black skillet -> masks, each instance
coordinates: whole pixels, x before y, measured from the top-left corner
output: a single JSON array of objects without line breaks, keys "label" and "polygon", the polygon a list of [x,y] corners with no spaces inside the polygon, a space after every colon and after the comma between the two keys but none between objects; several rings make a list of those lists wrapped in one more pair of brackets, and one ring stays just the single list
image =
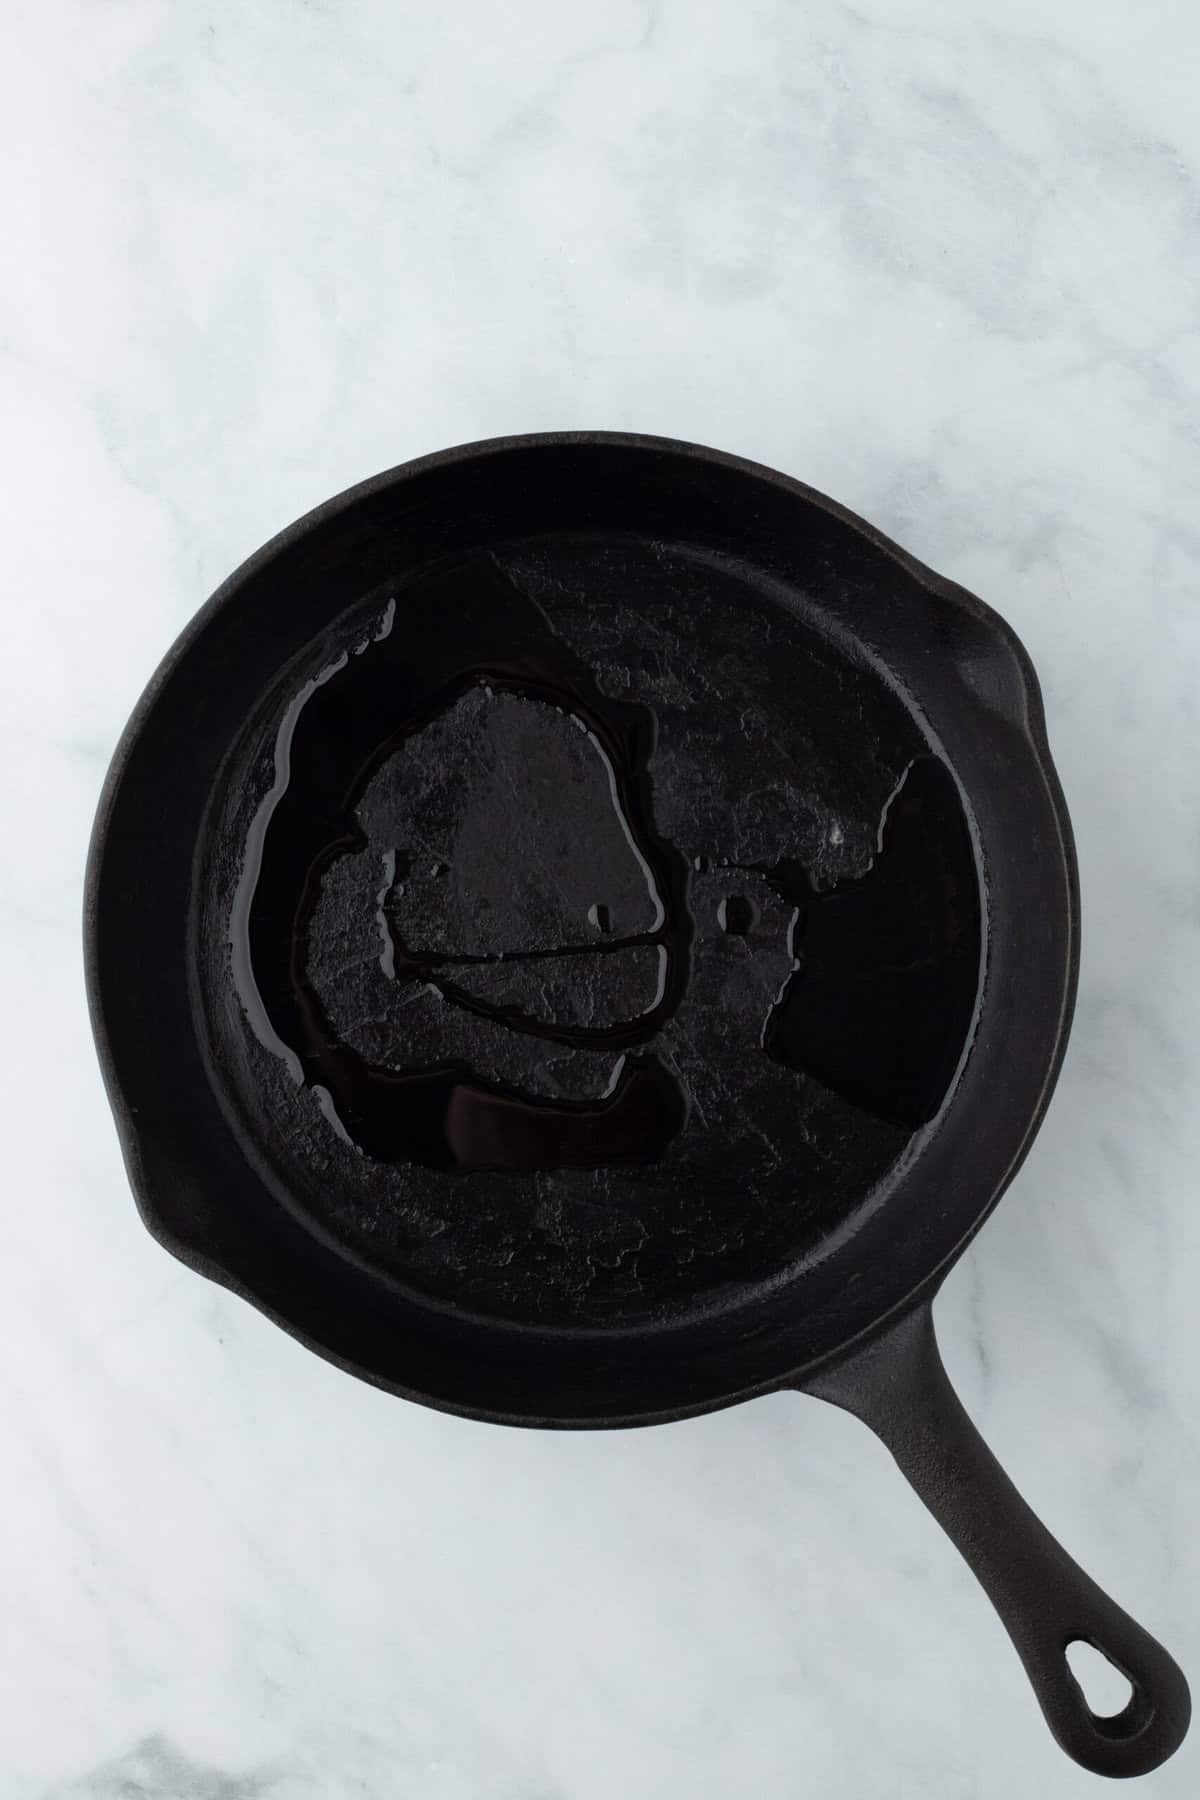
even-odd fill
[{"label": "black skillet", "polygon": [[[132,1184],[147,1225],[181,1260],[238,1292],[335,1364],[402,1396],[483,1420],[564,1428],[676,1420],[787,1386],[821,1396],[870,1424],[975,1571],[1014,1641],[1054,1735],[1076,1762],[1114,1777],[1152,1770],[1179,1746],[1189,1719],[1188,1687],[1174,1661],[1067,1557],[1012,1488],[954,1396],[940,1362],[929,1309],[940,1282],[1014,1176],[1041,1120],[1065,1049],[1077,972],[1078,900],[1070,831],[1028,656],[998,616],[829,500],[763,467],[672,441],[585,432],[484,442],[403,466],[331,501],[284,532],[229,579],[175,645],[138,706],[110,771],[93,840],[86,901],[88,983],[97,1040]],[[1064,1657],[1076,1639],[1099,1649],[1132,1683],[1131,1701],[1115,1718],[1093,1715]]]}]

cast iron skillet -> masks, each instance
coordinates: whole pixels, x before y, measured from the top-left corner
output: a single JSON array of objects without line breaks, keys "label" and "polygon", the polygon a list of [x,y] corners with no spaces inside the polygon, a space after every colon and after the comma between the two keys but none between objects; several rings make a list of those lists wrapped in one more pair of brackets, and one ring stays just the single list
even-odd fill
[{"label": "cast iron skillet", "polygon": [[[210,600],[156,673],[118,749],[99,809],[86,888],[87,971],[94,1029],[132,1185],[147,1226],[181,1260],[244,1296],[325,1358],[395,1393],[480,1420],[553,1427],[629,1426],[678,1419],[788,1386],[846,1407],[873,1428],[976,1573],[1014,1641],[1053,1733],[1076,1762],[1113,1777],[1152,1770],[1178,1747],[1190,1717],[1187,1684],[1172,1659],[1068,1558],[1013,1489],[951,1391],[936,1348],[930,1305],[941,1281],[1015,1174],[1042,1119],[1064,1051],[1077,978],[1078,902],[1072,841],[1029,658],[998,616],[826,498],[768,469],[671,440],[574,432],[480,443],[405,465],[328,502],[255,554]],[[1072,1641],[1088,1641],[1128,1677],[1133,1697],[1115,1718],[1093,1715],[1064,1658]]]}]

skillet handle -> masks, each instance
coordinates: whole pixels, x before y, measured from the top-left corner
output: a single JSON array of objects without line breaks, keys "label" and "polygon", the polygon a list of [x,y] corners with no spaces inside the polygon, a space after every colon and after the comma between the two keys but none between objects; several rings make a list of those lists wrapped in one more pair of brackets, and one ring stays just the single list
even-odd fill
[{"label": "skillet handle", "polygon": [[[879,1436],[922,1501],[951,1538],[983,1586],[1020,1655],[1050,1729],[1065,1752],[1088,1770],[1110,1776],[1135,1776],[1154,1770],[1178,1748],[1189,1726],[1190,1698],[1186,1679],[1170,1655],[1096,1585],[1063,1550],[1017,1492],[981,1438],[953,1390],[938,1352],[929,1300],[873,1338],[803,1381],[801,1389],[853,1413]],[[1079,1639],[1091,1645],[1125,1675],[1134,1691],[1123,1711],[1109,1718],[1093,1714],[1065,1659],[1066,1646]]]}]

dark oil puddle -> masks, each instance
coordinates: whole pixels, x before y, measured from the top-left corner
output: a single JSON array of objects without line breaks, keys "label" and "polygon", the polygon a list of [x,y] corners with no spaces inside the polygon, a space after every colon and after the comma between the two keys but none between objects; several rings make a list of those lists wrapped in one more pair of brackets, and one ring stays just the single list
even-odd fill
[{"label": "dark oil puddle", "polygon": [[[673,1058],[654,1049],[686,994],[694,958],[712,949],[688,909],[689,864],[655,829],[650,770],[657,722],[648,706],[609,698],[528,597],[488,558],[423,585],[418,642],[407,643],[390,606],[380,630],[309,682],[288,707],[276,737],[274,783],[252,822],[230,925],[234,979],[254,1033],[318,1098],[333,1127],[370,1157],[446,1170],[585,1168],[656,1161],[685,1126],[689,1104]],[[932,754],[911,762],[883,813],[874,863],[864,876],[818,892],[798,861],[749,868],[789,904],[791,973],[765,1019],[759,1015],[746,1051],[809,1076],[880,1119],[916,1129],[940,1108],[970,1028],[979,980],[980,912],[976,865],[958,792],[947,768]],[[334,1029],[311,973],[329,926],[321,895],[339,862],[369,851],[379,973],[395,996],[438,1000],[484,1030],[613,1057],[608,1091],[587,1099],[550,1098],[479,1074],[468,1054],[402,1068],[403,1043],[385,1064],[349,1047]],[[718,909],[719,934],[751,943],[759,912],[733,885]],[[736,866],[715,855],[695,860],[707,872]]]},{"label": "dark oil puddle", "polygon": [[[447,579],[442,605],[425,608],[418,664],[394,630],[379,634],[310,682],[288,710],[277,738],[274,785],[254,822],[232,919],[233,970],[243,1004],[259,1039],[287,1062],[294,1078],[318,1090],[328,1115],[352,1143],[375,1157],[445,1169],[585,1167],[655,1159],[682,1127],[687,1109],[678,1083],[653,1054],[636,1053],[673,1014],[686,983],[691,930],[683,860],[654,832],[647,770],[655,724],[648,708],[609,700],[550,630],[543,616],[488,559]],[[458,1061],[401,1071],[363,1058],[336,1035],[308,976],[309,933],[324,878],[337,860],[365,849],[369,840],[355,812],[379,771],[393,767],[402,783],[405,750],[466,695],[478,690],[552,708],[584,735],[599,769],[619,851],[641,882],[650,911],[644,929],[616,938],[607,936],[608,902],[592,900],[593,940],[512,948],[524,934],[544,937],[545,909],[517,894],[500,926],[500,943],[481,951],[421,947],[401,938],[393,902],[403,849],[393,849],[376,902],[383,970],[400,985],[431,984],[448,1004],[556,1045],[605,1047],[620,1054],[610,1092],[589,1101],[536,1098],[489,1080]],[[466,984],[468,971],[582,956],[616,957],[640,949],[657,951],[655,993],[626,1017],[595,1026],[535,1018],[518,1002],[498,1002]],[[520,821],[497,815],[492,843],[476,851],[475,880],[509,874],[512,835]],[[569,842],[555,845],[559,867],[572,857]],[[476,649],[469,668],[460,666],[464,641]],[[617,886],[629,887],[629,868],[617,869]],[[478,646],[490,642],[495,653],[480,661]]]},{"label": "dark oil puddle", "polygon": [[952,1080],[973,1019],[980,978],[980,902],[974,856],[957,789],[947,766],[931,755],[909,764],[880,821],[877,856],[866,876],[816,894],[796,865],[780,865],[766,875],[800,911],[793,937],[798,966],[767,1020],[763,1045],[777,1061],[808,1074],[875,1116],[916,1128],[936,1114]]}]

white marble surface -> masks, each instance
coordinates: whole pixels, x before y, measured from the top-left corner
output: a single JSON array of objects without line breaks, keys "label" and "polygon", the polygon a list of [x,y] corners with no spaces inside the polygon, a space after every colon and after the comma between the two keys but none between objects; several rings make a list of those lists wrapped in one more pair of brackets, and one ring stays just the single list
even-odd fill
[{"label": "white marble surface", "polygon": [[[1200,721],[1200,349],[1195,312],[1200,270],[1200,14],[1180,0],[856,0],[574,0],[248,0],[12,0],[0,70],[5,266],[0,288],[4,609],[2,882],[6,1200],[3,1208],[0,1792],[14,1800],[726,1800],[1063,1800],[1096,1789],[1050,1742],[1010,1647],[972,1581],[864,1429],[821,1404],[786,1396],[650,1433],[551,1436],[474,1426],[403,1405],[335,1373],[234,1299],[170,1262],[137,1223],[93,1059],[81,988],[78,921],[83,854],[104,764],[159,653],[219,578],[270,533],[331,492],[410,455],[484,435],[580,425],[660,432],[725,446],[793,472],[851,505],[1007,613],[1035,655],[1080,846],[1086,933],[1078,1023],[1057,1100],[1025,1171],[938,1303],[946,1357],[975,1415],[1047,1523],[1200,1677],[1200,1206]],[[1183,1798],[1200,1788],[1198,1736],[1144,1790]]]}]

